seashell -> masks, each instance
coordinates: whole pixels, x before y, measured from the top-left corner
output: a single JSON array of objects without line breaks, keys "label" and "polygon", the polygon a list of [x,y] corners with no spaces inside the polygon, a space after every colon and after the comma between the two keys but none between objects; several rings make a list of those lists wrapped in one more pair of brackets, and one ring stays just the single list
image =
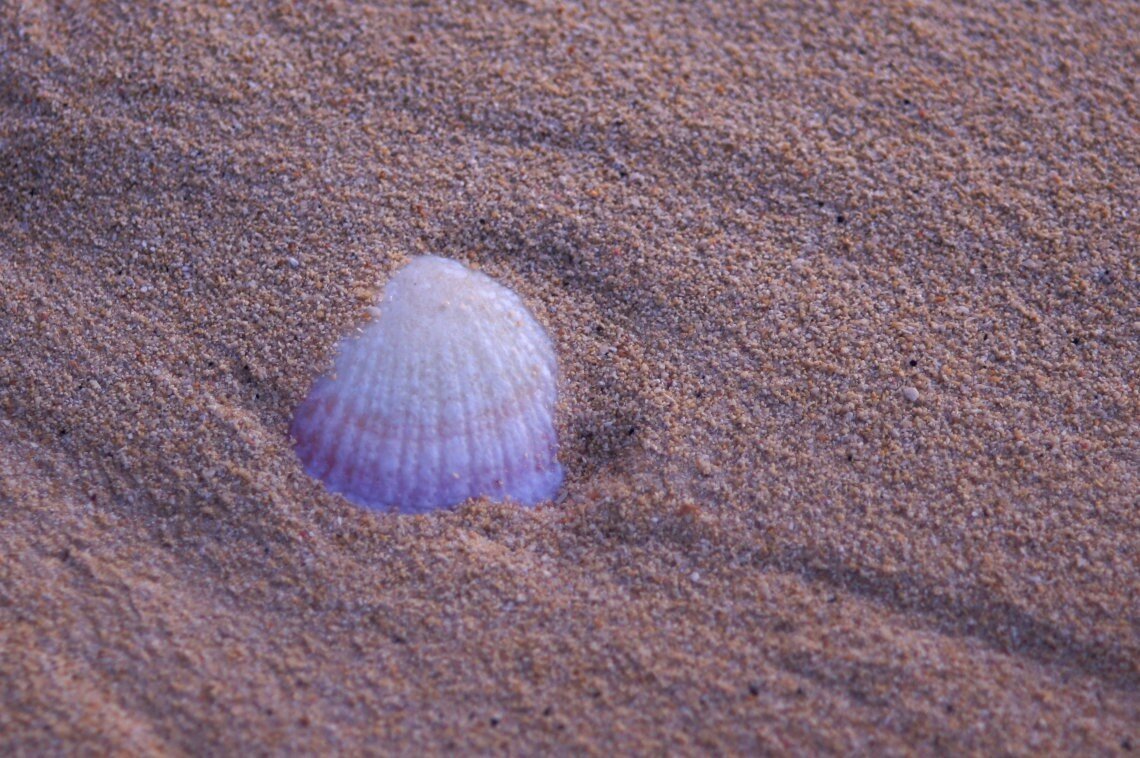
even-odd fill
[{"label": "seashell", "polygon": [[562,481],[553,417],[556,399],[556,357],[548,335],[514,292],[457,262],[431,255],[415,258],[390,279],[364,331],[341,342],[333,373],[319,379],[297,410],[291,429],[298,455],[308,473],[356,503],[381,510],[418,513],[451,506],[471,497],[485,496],[498,502],[507,498],[529,506],[554,497]]}]

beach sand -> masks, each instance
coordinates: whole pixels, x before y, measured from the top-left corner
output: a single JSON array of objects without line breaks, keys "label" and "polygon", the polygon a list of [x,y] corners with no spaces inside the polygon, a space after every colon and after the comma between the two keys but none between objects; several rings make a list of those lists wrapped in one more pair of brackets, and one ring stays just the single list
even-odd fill
[{"label": "beach sand", "polygon": [[[64,9],[36,0],[0,10],[0,753],[181,754],[504,752],[514,753],[1123,753],[1140,750],[1140,399],[1138,4],[855,3],[356,3],[83,4]],[[558,424],[567,479],[558,500],[532,510],[484,501],[414,518],[355,508],[304,474],[287,437],[292,412],[396,267],[424,252],[458,259],[516,290],[552,334],[561,366]]]}]

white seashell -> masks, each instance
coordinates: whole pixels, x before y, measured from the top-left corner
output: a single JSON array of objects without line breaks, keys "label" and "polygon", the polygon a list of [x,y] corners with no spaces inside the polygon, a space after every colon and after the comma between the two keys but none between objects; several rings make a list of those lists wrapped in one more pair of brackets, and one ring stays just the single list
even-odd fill
[{"label": "white seashell", "polygon": [[553,420],[556,397],[556,359],[550,339],[517,295],[486,276],[449,259],[419,256],[389,279],[372,319],[359,335],[342,341],[332,376],[321,377],[298,408],[291,429],[298,454],[308,473],[356,503],[376,509],[415,513],[451,506],[471,497],[508,498],[530,506],[554,496],[563,480]]}]

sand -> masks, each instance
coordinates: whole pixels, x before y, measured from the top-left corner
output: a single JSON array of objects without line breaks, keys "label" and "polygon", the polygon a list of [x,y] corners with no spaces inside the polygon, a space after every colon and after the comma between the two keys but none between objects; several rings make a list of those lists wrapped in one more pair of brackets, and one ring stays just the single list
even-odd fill
[{"label": "sand", "polygon": [[[481,752],[554,753],[1125,753],[1140,749],[1140,399],[1139,6],[1133,3],[864,3],[348,4],[47,4],[0,5],[0,753],[236,754]],[[463,261],[515,289],[552,333],[562,369],[558,420],[567,479],[558,501],[532,510],[480,501],[417,518],[373,514],[327,492],[301,470],[287,434],[292,411],[394,269],[428,251]]]}]

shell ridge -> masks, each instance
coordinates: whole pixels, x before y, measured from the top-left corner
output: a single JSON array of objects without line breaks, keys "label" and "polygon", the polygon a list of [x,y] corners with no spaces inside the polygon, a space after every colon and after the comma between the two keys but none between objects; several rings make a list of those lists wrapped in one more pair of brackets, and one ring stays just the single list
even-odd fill
[{"label": "shell ridge", "polygon": [[[371,487],[382,486],[383,479],[381,464],[386,453],[386,440],[378,428],[385,423],[384,404],[383,400],[387,382],[381,382],[380,392],[366,393],[358,390],[368,377],[384,376],[384,365],[389,354],[384,351],[370,349],[366,360],[361,362],[361,375],[356,378],[356,384],[361,401],[364,424],[360,431],[361,461],[372,461],[371,465],[361,466],[353,483],[355,491],[363,491]],[[382,312],[377,322],[367,328],[362,338],[369,346],[374,346],[382,336],[384,328],[384,320]]]},{"label": "shell ridge", "polygon": [[342,404],[339,397],[329,393],[329,385],[325,384],[321,392],[322,402],[329,412],[330,423],[323,427],[318,441],[319,449],[324,454],[323,467],[326,472],[321,479],[333,478],[335,472],[337,457],[343,437],[335,432],[341,424]]}]

